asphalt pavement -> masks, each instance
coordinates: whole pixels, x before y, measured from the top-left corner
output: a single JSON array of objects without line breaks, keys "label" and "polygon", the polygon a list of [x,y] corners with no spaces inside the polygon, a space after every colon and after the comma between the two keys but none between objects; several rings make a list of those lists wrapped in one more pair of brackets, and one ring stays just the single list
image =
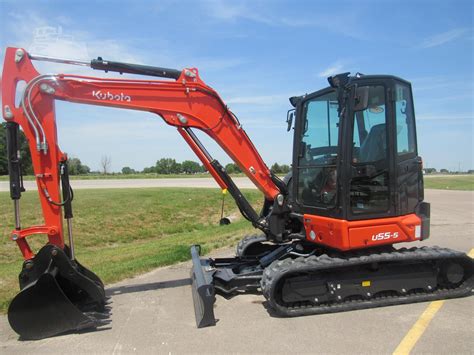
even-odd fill
[{"label": "asphalt pavement", "polygon": [[[214,179],[210,178],[161,178],[157,179],[101,179],[79,180],[71,180],[71,185],[74,190],[79,189],[91,189],[136,188],[165,187],[179,187],[206,188],[218,188],[218,186]],[[232,179],[239,188],[255,188],[255,185],[246,177],[237,177]],[[24,186],[27,191],[37,190],[36,181],[24,181]],[[9,191],[9,181],[0,181],[0,192]]]},{"label": "asphalt pavement", "polygon": [[[189,278],[190,262],[164,267],[140,276],[107,286],[107,293],[111,296],[112,304],[111,325],[97,331],[64,335],[38,341],[20,341],[15,333],[9,328],[6,317],[0,317],[0,354],[75,353],[125,354],[134,353],[172,354],[177,353],[286,353],[351,354],[389,354],[395,350],[424,313],[430,302],[340,313],[293,318],[276,318],[266,309],[263,296],[257,295],[241,295],[227,300],[218,295],[214,313],[219,320],[215,327],[196,329]],[[422,332],[412,350],[412,354],[472,354],[474,347],[474,297],[447,300]],[[431,239],[411,246],[438,245],[469,252],[474,246],[474,192],[456,191],[426,190],[426,200],[432,203]],[[212,256],[231,256],[235,251],[228,249],[216,252]]]}]

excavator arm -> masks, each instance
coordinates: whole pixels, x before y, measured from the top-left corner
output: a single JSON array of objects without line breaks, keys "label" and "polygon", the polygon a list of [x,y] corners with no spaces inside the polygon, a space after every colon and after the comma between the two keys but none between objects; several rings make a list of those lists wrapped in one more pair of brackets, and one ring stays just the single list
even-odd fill
[{"label": "excavator arm", "polygon": [[[55,111],[55,101],[59,100],[82,104],[96,105],[152,112],[159,116],[168,124],[175,127],[217,182],[220,187],[229,191],[243,215],[257,228],[261,229],[269,239],[283,239],[289,208],[285,208],[288,193],[285,184],[270,172],[236,117],[228,108],[216,92],[201,80],[196,68],[179,70],[108,61],[99,58],[90,62],[82,62],[30,55],[22,48],[7,48],[2,78],[2,110],[6,125],[11,198],[14,202],[15,226],[10,238],[17,243],[24,259],[23,267],[19,277],[21,291],[11,302],[8,313],[9,321],[13,329],[25,339],[38,339],[69,331],[96,327],[107,323],[107,310],[104,286],[99,277],[79,263],[75,256],[72,225],[72,205],[73,193],[69,182],[67,156],[58,145]],[[20,201],[23,188],[18,140],[20,127],[28,140],[44,221],[41,225],[25,227],[21,224]],[[256,212],[217,160],[213,159],[194,133],[194,129],[201,130],[217,142],[229,156],[261,191],[266,199],[261,214]],[[40,74],[33,65],[32,60],[38,60],[88,66],[92,69],[159,77],[167,80],[116,79],[64,74]],[[31,249],[27,238],[39,234],[48,236],[48,243],[36,252]],[[199,296],[196,302],[198,309],[202,302],[209,302],[214,295],[207,293]],[[193,292],[202,292],[208,285],[202,281]],[[20,81],[27,83],[23,93],[18,90]],[[68,244],[65,241],[63,229],[67,230]],[[56,322],[44,322],[54,316]],[[214,319],[211,313],[204,321]],[[62,228],[64,219],[68,228]],[[199,265],[197,274],[203,274]],[[194,245],[192,255],[197,252]]]},{"label": "excavator arm", "polygon": [[[12,127],[19,125],[25,134],[30,146],[34,171],[45,221],[44,225],[21,229],[18,205],[19,194],[15,199],[16,227],[11,236],[18,244],[26,260],[34,256],[25,238],[33,234],[47,233],[50,243],[64,248],[61,213],[62,207],[60,186],[61,168],[68,159],[58,146],[54,100],[152,112],[158,115],[168,124],[175,127],[199,158],[222,189],[228,189],[245,217],[257,227],[268,232],[268,222],[256,213],[225,172],[223,168],[206,150],[194,133],[193,129],[201,130],[217,142],[265,196],[270,204],[283,192],[284,187],[279,179],[272,175],[236,117],[228,108],[216,92],[202,81],[196,68],[177,70],[106,61],[100,58],[89,63],[33,56],[20,48],[7,48],[2,80],[3,116]],[[164,77],[172,80],[109,79],[75,75],[61,74],[41,75],[31,61],[36,59],[83,65],[88,65],[94,69]],[[19,107],[15,105],[16,88],[19,81],[27,82]]]}]

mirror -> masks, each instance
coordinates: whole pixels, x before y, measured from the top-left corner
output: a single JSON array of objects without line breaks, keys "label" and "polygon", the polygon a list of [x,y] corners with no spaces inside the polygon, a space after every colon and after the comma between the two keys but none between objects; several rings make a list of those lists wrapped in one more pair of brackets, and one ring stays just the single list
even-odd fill
[{"label": "mirror", "polygon": [[292,109],[287,112],[287,119],[286,121],[288,125],[287,127],[287,131],[291,131],[290,130],[292,126],[295,110],[296,109]]},{"label": "mirror", "polygon": [[354,111],[362,111],[368,108],[368,104],[369,90],[369,86],[364,86],[362,87],[357,87],[356,89],[354,107]]}]

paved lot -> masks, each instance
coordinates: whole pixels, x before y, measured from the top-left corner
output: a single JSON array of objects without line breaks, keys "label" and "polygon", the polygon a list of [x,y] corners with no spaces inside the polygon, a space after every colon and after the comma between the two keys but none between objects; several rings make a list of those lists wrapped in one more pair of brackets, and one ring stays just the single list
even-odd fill
[{"label": "paved lot", "polygon": [[[90,189],[113,188],[137,188],[160,187],[183,187],[206,188],[218,188],[218,186],[214,179],[210,178],[162,178],[158,179],[125,179],[81,180],[71,180],[72,189]],[[255,188],[255,186],[247,177],[237,177],[232,180],[241,188]],[[36,181],[25,181],[24,184],[27,191],[36,190]],[[0,181],[0,192],[5,191],[9,191],[9,185],[8,181]]]},{"label": "paved lot", "polygon": [[[217,326],[198,330],[195,325],[191,293],[188,279],[190,264],[184,263],[175,266],[158,269],[146,274],[108,287],[113,303],[112,326],[100,331],[78,334],[71,334],[34,342],[20,341],[9,327],[4,316],[0,318],[0,353],[7,354],[22,353],[63,353],[67,352],[119,354],[136,353],[292,353],[315,353],[380,354],[393,352],[430,303],[424,303],[334,314],[285,319],[270,316],[262,303],[264,297],[256,295],[245,295],[226,300],[218,295],[215,312],[219,320]],[[463,354],[472,354],[474,347],[474,297],[445,301],[413,349],[412,353]],[[432,203],[432,236],[424,245],[441,245],[469,252],[474,246],[474,215],[474,192],[468,192],[428,190],[425,198]],[[233,250],[222,250],[215,255],[231,255]]]}]

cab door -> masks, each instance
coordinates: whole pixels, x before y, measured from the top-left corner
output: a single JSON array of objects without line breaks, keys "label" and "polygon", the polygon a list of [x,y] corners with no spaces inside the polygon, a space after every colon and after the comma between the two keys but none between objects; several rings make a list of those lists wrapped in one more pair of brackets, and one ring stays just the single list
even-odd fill
[{"label": "cab door", "polygon": [[342,218],[340,204],[340,191],[338,181],[338,169],[340,149],[340,121],[338,111],[339,105],[335,90],[328,88],[309,95],[297,106],[298,117],[295,128],[295,141],[293,163],[293,188],[296,207],[301,213],[331,217]]},{"label": "cab door", "polygon": [[394,82],[393,101],[393,107],[395,127],[395,138],[396,142],[395,151],[395,156],[397,175],[397,215],[403,215],[415,212],[415,209],[419,202],[423,200],[423,186],[422,163],[421,157],[418,156],[414,110],[411,88],[410,83],[400,82]]},{"label": "cab door", "polygon": [[365,83],[362,81],[357,83],[357,90],[365,91],[367,96],[367,103],[357,111],[354,106],[348,118],[347,133],[346,139],[347,143],[345,152],[347,157],[346,162],[348,166],[346,184],[347,194],[345,207],[347,219],[352,220],[368,219],[391,216],[395,215],[394,187],[395,183],[393,157],[393,135],[391,134],[393,125],[389,95],[389,86],[385,79]]}]

